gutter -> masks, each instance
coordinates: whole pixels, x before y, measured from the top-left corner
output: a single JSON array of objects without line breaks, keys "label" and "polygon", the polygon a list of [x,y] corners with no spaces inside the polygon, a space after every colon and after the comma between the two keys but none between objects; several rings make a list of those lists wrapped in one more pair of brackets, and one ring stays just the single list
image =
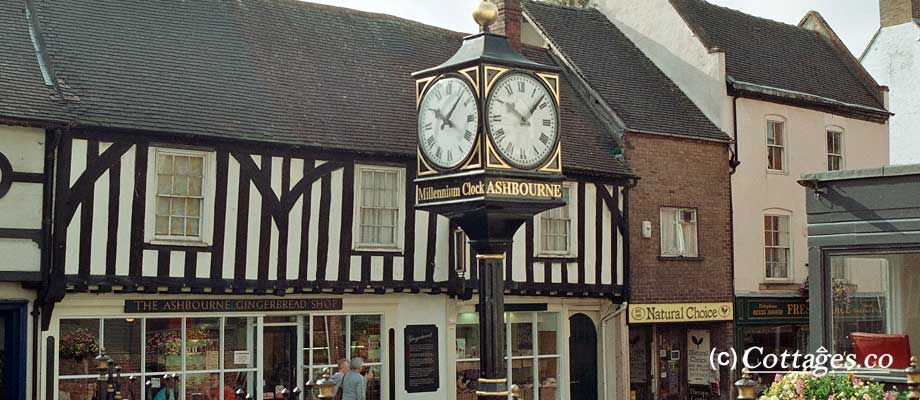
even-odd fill
[{"label": "gutter", "polygon": [[807,93],[773,87],[755,84],[749,82],[739,81],[729,76],[727,80],[730,88],[737,92],[758,94],[772,97],[783,98],[799,102],[817,104],[825,106],[849,109],[850,111],[881,119],[886,119],[894,114],[884,109],[849,103],[825,97]]}]

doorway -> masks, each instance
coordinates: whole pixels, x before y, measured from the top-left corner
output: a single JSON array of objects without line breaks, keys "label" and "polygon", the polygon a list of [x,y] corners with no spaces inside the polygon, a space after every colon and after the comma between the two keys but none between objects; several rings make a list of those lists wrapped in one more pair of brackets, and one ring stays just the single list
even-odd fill
[{"label": "doorway", "polygon": [[297,386],[297,337],[298,333],[296,324],[289,326],[265,326],[263,333],[263,363],[264,367],[263,378],[264,385],[263,390],[263,399],[283,398],[282,391],[286,389],[290,391]]},{"label": "doorway", "polygon": [[11,302],[0,302],[0,399],[25,400],[26,342],[27,338],[26,321],[26,309],[27,303],[23,301],[15,301]]},{"label": "doorway", "polygon": [[597,333],[594,323],[587,315],[578,313],[570,317],[569,356],[570,393],[572,399],[598,399],[597,382]]},{"label": "doorway", "polygon": [[657,333],[657,343],[658,353],[656,358],[658,375],[658,398],[662,400],[679,400],[687,398],[686,372],[686,337],[687,333],[685,329],[672,327],[664,328],[659,327]]}]

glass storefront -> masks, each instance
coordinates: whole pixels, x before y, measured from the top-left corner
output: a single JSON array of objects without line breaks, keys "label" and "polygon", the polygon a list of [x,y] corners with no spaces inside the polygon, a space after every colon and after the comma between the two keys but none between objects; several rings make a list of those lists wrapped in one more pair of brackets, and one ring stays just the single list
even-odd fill
[{"label": "glass storefront", "polygon": [[[511,356],[506,358],[509,383],[519,386],[522,400],[538,399],[543,400],[559,399],[558,382],[560,382],[560,319],[558,313],[546,312],[509,312],[505,314],[506,332],[506,354]],[[480,347],[479,336],[478,313],[460,313],[457,319],[456,332],[457,375],[456,380],[457,400],[476,400],[475,392],[478,388]]]},{"label": "glass storefront", "polygon": [[[829,261],[831,286],[831,333],[833,349],[836,353],[855,352],[855,343],[860,333],[879,334],[893,334],[889,337],[871,338],[878,343],[868,343],[866,347],[881,345],[887,351],[909,354],[920,354],[920,252],[908,253],[852,255],[831,256]],[[907,340],[911,347],[906,349]]]},{"label": "glass storefront", "polygon": [[[60,323],[58,384],[59,400],[89,400],[93,396],[97,374],[94,359],[102,348],[121,368],[124,383],[123,396],[125,400],[141,399],[166,400],[178,399],[233,400],[235,391],[241,388],[250,394],[261,393],[261,398],[278,398],[283,388],[303,387],[303,383],[320,379],[325,369],[334,374],[337,360],[361,357],[365,359],[365,375],[368,380],[367,399],[379,399],[381,395],[381,315],[311,315],[284,317],[231,317],[62,319]],[[254,384],[261,374],[263,384],[258,389]]]}]

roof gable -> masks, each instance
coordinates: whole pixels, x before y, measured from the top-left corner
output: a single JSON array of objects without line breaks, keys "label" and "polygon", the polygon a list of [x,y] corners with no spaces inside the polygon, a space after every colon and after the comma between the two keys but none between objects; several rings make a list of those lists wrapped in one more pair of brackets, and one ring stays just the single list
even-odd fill
[{"label": "roof gable", "polygon": [[841,52],[847,50],[835,48],[828,38],[823,37],[820,33],[804,28],[749,15],[732,9],[714,5],[702,0],[669,0],[674,7],[707,48],[717,47],[726,52],[726,72],[732,80],[765,87],[810,95],[814,98],[824,98],[833,100],[841,104],[848,104],[880,110],[884,109],[881,94],[878,87],[871,87],[853,68],[860,69],[857,63],[850,65]]},{"label": "roof gable", "polygon": [[630,130],[698,137],[707,139],[728,140],[728,136],[714,125],[678,87],[662,72],[612,23],[599,10],[558,6],[532,1],[523,1],[523,7],[525,12],[548,38],[551,43],[572,65],[575,70],[617,115],[626,125],[625,129]]}]

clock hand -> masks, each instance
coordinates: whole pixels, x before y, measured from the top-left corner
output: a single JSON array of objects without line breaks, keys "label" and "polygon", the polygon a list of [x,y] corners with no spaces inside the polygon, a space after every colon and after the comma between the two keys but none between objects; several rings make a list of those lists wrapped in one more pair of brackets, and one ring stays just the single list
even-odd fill
[{"label": "clock hand", "polygon": [[443,121],[445,121],[445,117],[441,114],[440,110],[435,108],[430,108],[430,107],[426,109],[433,112],[434,112],[435,116],[438,120],[442,121],[442,129],[443,127]]},{"label": "clock hand", "polygon": [[512,102],[504,102],[504,105],[505,103],[507,109],[518,116],[521,120],[521,124],[523,125],[525,121],[525,117],[518,111]]},{"label": "clock hand", "polygon": [[445,120],[441,128],[443,129],[445,122],[448,126],[453,127],[453,124],[450,119],[458,104],[460,100],[460,96],[457,96],[457,98],[455,102],[445,117]]},{"label": "clock hand", "polygon": [[546,95],[541,95],[537,100],[530,108],[526,117],[529,121],[529,119],[532,115],[536,109],[537,107],[542,101],[545,96]]}]

